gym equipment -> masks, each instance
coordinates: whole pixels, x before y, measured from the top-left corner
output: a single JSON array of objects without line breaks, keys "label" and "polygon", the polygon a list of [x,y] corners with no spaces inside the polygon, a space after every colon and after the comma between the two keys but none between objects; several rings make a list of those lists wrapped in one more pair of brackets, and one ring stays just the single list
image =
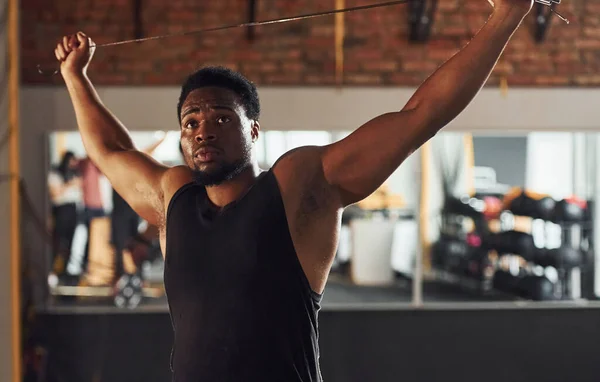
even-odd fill
[{"label": "gym equipment", "polygon": [[438,241],[433,245],[431,251],[433,264],[442,269],[452,272],[460,268],[463,261],[469,254],[469,247],[467,243],[458,239],[444,235],[442,235]]},{"label": "gym equipment", "polygon": [[547,220],[551,217],[556,204],[555,200],[550,197],[544,197],[533,201],[532,206],[534,213],[532,217],[540,219]]},{"label": "gym equipment", "polygon": [[537,251],[534,257],[533,262],[544,267],[551,266],[558,269],[570,269],[581,266],[584,261],[584,256],[581,250],[568,246],[564,246],[557,248]]},{"label": "gym equipment", "polygon": [[535,195],[538,197],[531,197],[526,191],[521,191],[520,195],[511,200],[506,208],[515,215],[531,217],[535,219],[549,220],[553,216],[556,202],[553,199],[547,196],[539,195]]},{"label": "gym equipment", "polygon": [[478,247],[469,245],[467,242],[448,236],[442,236],[432,247],[432,263],[437,268],[459,276],[465,276],[474,279],[483,280],[486,272],[490,265],[487,255],[487,251]]},{"label": "gym equipment", "polygon": [[483,246],[491,250],[495,250],[500,254],[513,254],[518,255],[529,261],[533,258],[537,250],[532,235],[517,231],[503,231],[505,232],[491,233],[483,238]]},{"label": "gym equipment", "polygon": [[[578,298],[581,283],[579,275],[586,274],[585,270],[589,261],[590,233],[593,228],[589,202],[575,196],[556,201],[546,195],[514,187],[504,197],[504,208],[519,216],[525,216],[554,223],[560,226],[561,234],[552,229],[551,225],[545,224],[543,230],[531,231],[544,236],[543,241],[546,246],[555,246],[558,241],[561,247],[549,249],[536,247],[532,235],[525,233],[512,231],[483,235],[483,247],[498,251],[499,255],[508,254],[521,255],[526,261],[545,268],[550,267],[555,268],[558,273],[555,283],[546,277],[531,274],[526,267],[519,270],[521,274],[517,277],[502,271],[497,272],[494,277],[493,284],[495,288],[524,297],[539,300],[563,299]],[[560,234],[560,242],[556,239]]]},{"label": "gym equipment", "polygon": [[[482,247],[482,237],[490,231],[487,225],[488,218],[484,215],[486,208],[486,202],[481,198],[477,198],[466,195],[462,197],[447,195],[441,214],[441,237],[432,247],[432,264],[436,270],[441,272],[439,277],[457,281],[463,286],[476,287],[480,292],[489,288],[487,284],[493,271],[493,267],[488,258],[488,250]],[[464,224],[470,220],[473,224]]]},{"label": "gym equipment", "polygon": [[530,275],[526,275],[517,282],[516,294],[522,297],[538,301],[543,301],[554,300],[554,284],[544,276]]},{"label": "gym equipment", "polygon": [[483,199],[484,205],[484,209],[483,214],[485,218],[490,219],[494,219],[499,217],[503,209],[503,205],[501,199],[495,196],[484,196]]},{"label": "gym equipment", "polygon": [[494,288],[500,291],[512,294],[516,294],[515,293],[517,289],[517,285],[519,278],[506,271],[501,270],[497,270],[494,274],[492,284]]},{"label": "gym equipment", "polygon": [[134,274],[125,274],[120,277],[115,286],[116,291],[114,299],[115,306],[119,308],[125,308],[134,309],[140,304],[143,298],[143,282],[141,276]]},{"label": "gym equipment", "polygon": [[489,259],[487,250],[481,249],[482,248],[471,247],[469,256],[464,260],[463,265],[462,274],[470,278],[475,279],[482,281],[486,280],[493,269],[493,265]]},{"label": "gym equipment", "polygon": [[585,202],[575,198],[571,198],[569,199],[564,199],[557,202],[554,211],[553,215],[550,220],[554,222],[563,223],[576,223],[584,221],[586,218],[586,211],[587,207]]},{"label": "gym equipment", "polygon": [[500,291],[516,295],[523,298],[539,301],[543,301],[554,300],[554,284],[544,276],[530,275],[525,275],[515,276],[508,272],[501,270],[497,270],[494,275],[493,282],[493,287]]},{"label": "gym equipment", "polygon": [[464,201],[458,198],[452,196],[448,196],[445,201],[443,214],[451,214],[464,216],[469,217],[475,219],[479,219],[482,217],[482,213],[474,208],[469,202],[471,198],[467,199]]}]

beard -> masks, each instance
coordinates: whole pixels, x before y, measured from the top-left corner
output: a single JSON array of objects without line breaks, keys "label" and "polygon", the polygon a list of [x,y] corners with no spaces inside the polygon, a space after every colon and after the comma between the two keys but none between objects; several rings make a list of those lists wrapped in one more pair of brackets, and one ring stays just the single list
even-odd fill
[{"label": "beard", "polygon": [[195,183],[206,187],[211,186],[216,186],[233,179],[252,165],[246,158],[242,158],[233,162],[223,164],[214,169],[204,171],[196,169],[193,170],[193,177]]},{"label": "beard", "polygon": [[187,158],[188,167],[192,170],[193,179],[196,184],[207,187],[212,186],[217,186],[233,179],[247,169],[252,167],[252,147],[248,142],[242,146],[241,154],[238,159],[228,162],[222,162],[210,167],[205,170],[200,170],[191,157]]}]

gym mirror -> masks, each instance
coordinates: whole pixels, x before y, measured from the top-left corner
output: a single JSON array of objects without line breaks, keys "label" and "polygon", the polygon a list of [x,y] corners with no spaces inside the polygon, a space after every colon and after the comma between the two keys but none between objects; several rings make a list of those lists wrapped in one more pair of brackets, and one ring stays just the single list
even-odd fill
[{"label": "gym mirror", "polygon": [[[72,131],[53,132],[49,137],[49,155],[47,177],[48,199],[47,207],[48,229],[53,239],[47,257],[48,282],[51,304],[63,304],[117,306],[121,308],[164,307],[166,302],[163,283],[163,259],[158,240],[158,230],[144,222],[113,189],[110,183],[88,159],[79,133]],[[410,304],[412,299],[411,284],[412,268],[418,247],[418,220],[420,179],[418,153],[409,158],[379,190],[362,202],[347,208],[343,214],[339,249],[336,255],[323,300],[323,307],[333,304],[360,306],[370,303]],[[349,133],[322,131],[266,131],[261,134],[256,146],[260,167],[265,170],[271,167],[280,156],[289,150],[304,145],[325,145],[342,138]],[[135,145],[166,165],[176,165],[183,162],[179,148],[179,132],[136,131],[131,133]]]},{"label": "gym mirror", "polygon": [[[358,306],[372,303],[410,306],[416,296],[413,286],[417,258],[421,261],[417,280],[424,304],[532,301],[570,301],[595,297],[598,289],[594,280],[594,200],[597,193],[595,146],[599,137],[590,133],[537,132],[533,133],[472,135],[467,133],[445,132],[439,134],[425,147],[416,152],[371,196],[343,212],[339,244],[322,303]],[[113,190],[109,183],[88,160],[79,135],[75,132],[57,132],[50,135],[48,178],[48,228],[54,238],[48,258],[48,280],[53,303],[106,304],[132,308],[143,306],[165,306],[162,278],[163,262],[155,228],[142,221]],[[303,145],[325,145],[345,137],[350,132],[308,131],[267,131],[262,133],[256,147],[261,168],[268,169],[284,152]],[[167,165],[182,163],[177,132],[132,132],[136,145]],[[130,277],[117,283],[116,275],[123,273]]]},{"label": "gym mirror", "polygon": [[424,303],[490,301],[573,301],[596,298],[594,275],[594,201],[599,191],[595,181],[597,169],[596,150],[597,133],[532,132],[519,134],[474,135],[457,133],[441,133],[431,141],[424,179],[423,202],[430,221],[422,228],[426,241],[423,253]]}]

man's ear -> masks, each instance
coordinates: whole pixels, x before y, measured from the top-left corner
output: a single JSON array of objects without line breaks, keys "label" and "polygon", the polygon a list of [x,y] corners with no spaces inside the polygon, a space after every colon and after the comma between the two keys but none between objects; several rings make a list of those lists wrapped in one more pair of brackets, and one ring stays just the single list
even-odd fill
[{"label": "man's ear", "polygon": [[251,129],[251,133],[252,141],[255,142],[258,140],[260,128],[260,125],[258,121],[252,121]]}]

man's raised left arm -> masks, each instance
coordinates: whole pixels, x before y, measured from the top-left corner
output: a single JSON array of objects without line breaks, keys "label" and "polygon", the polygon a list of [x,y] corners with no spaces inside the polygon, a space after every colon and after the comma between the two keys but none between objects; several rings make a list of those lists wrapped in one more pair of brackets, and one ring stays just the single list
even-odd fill
[{"label": "man's raised left arm", "polygon": [[339,195],[340,203],[344,206],[360,201],[376,190],[398,167],[406,158],[462,112],[482,88],[511,37],[532,8],[533,0],[496,0],[493,13],[483,27],[464,48],[440,67],[421,85],[402,110],[381,115],[366,123],[344,139],[323,148],[321,155],[324,179]]}]

